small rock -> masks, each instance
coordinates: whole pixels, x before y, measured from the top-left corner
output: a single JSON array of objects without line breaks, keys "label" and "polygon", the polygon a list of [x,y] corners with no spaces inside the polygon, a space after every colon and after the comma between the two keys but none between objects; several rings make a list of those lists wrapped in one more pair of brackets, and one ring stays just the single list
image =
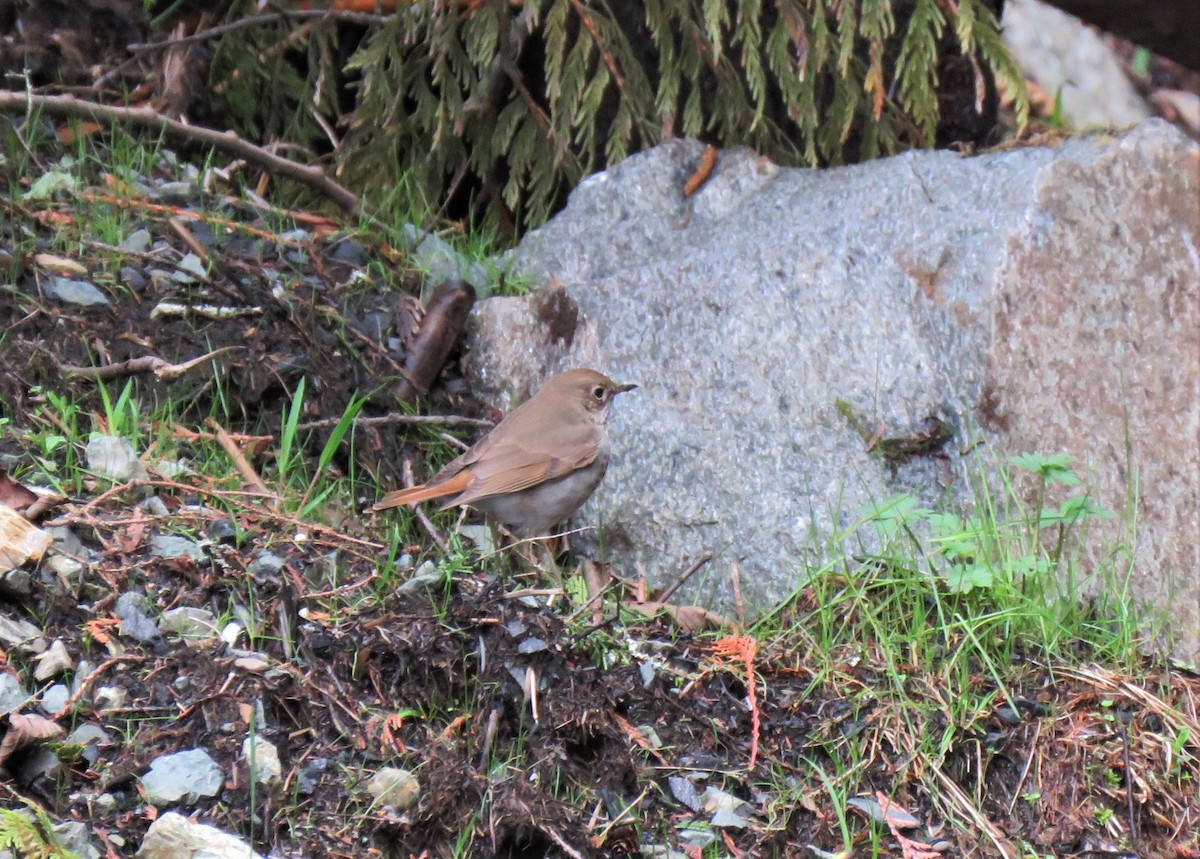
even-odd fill
[{"label": "small rock", "polygon": [[330,768],[330,761],[325,758],[313,758],[306,762],[299,768],[296,786],[298,794],[306,796],[311,795],[315,790],[322,776]]},{"label": "small rock", "polygon": [[157,818],[150,826],[136,855],[137,859],[227,859],[264,859],[261,855],[240,839],[209,825],[191,822],[177,812],[169,812]]},{"label": "small rock", "polygon": [[186,797],[186,802],[195,803],[200,797],[216,797],[224,783],[224,776],[218,764],[203,749],[192,749],[186,751],[160,756],[151,763],[149,771],[140,779],[148,803],[155,805],[164,805],[176,802]]},{"label": "small rock", "polygon": [[753,809],[743,800],[725,791],[709,786],[699,798],[701,806],[706,812],[713,813],[710,822],[713,826],[727,828],[744,828],[749,825],[748,816],[753,813]]},{"label": "small rock", "polygon": [[257,783],[269,788],[282,781],[282,767],[276,746],[260,736],[246,738],[243,742],[242,752]]},{"label": "small rock", "polygon": [[98,859],[102,855],[96,847],[92,844],[89,831],[86,825],[79,821],[65,821],[53,825],[53,830],[61,846],[81,859]]},{"label": "small rock", "polygon": [[435,588],[445,580],[445,576],[437,570],[433,564],[426,562],[408,579],[399,585],[396,589],[397,595],[405,596],[419,593],[427,589]]},{"label": "small rock", "polygon": [[397,811],[403,811],[413,806],[420,797],[420,785],[416,777],[409,771],[401,768],[385,767],[376,772],[367,784],[367,790],[376,801]]},{"label": "small rock", "polygon": [[64,684],[59,683],[51,686],[42,694],[41,701],[41,706],[46,713],[52,715],[61,711],[67,704],[70,698],[70,689]]},{"label": "small rock", "polygon": [[55,551],[85,564],[89,558],[88,552],[82,541],[69,526],[48,526],[45,530],[50,534],[53,540],[53,547]]},{"label": "small rock", "polygon": [[159,534],[151,537],[151,551],[160,558],[177,558],[183,556],[189,557],[198,564],[206,559],[205,551],[195,542],[186,538],[175,535],[165,535]]},{"label": "small rock", "polygon": [[113,686],[102,686],[95,690],[93,701],[97,709],[119,709],[124,707],[127,699],[127,692],[123,689]]},{"label": "small rock", "polygon": [[43,288],[47,297],[69,304],[80,306],[106,306],[111,304],[106,295],[93,284],[89,282],[55,275],[50,277],[44,284]]},{"label": "small rock", "polygon": [[148,283],[148,279],[141,269],[131,265],[121,267],[119,274],[120,282],[127,288],[136,293],[142,293],[145,289]]},{"label": "small rock", "polygon": [[270,667],[270,663],[264,659],[256,657],[243,657],[235,660],[234,665],[243,670],[253,673],[260,674],[266,671]]},{"label": "small rock", "polygon": [[110,812],[116,810],[118,804],[115,796],[112,793],[104,792],[95,797],[94,802],[94,806],[102,812]]},{"label": "small rock", "polygon": [[112,740],[108,732],[96,725],[85,723],[79,725],[68,734],[65,740],[66,744],[77,745],[82,747],[81,755],[90,765],[94,765],[99,758],[100,754],[99,746],[111,744]]},{"label": "small rock", "polygon": [[26,653],[39,653],[45,650],[48,645],[42,636],[42,632],[37,626],[23,619],[14,619],[0,612],[0,643],[11,649],[16,648]]},{"label": "small rock", "polygon": [[151,236],[149,231],[145,228],[141,228],[136,230],[124,239],[120,244],[121,248],[125,250],[137,253],[144,253],[150,248],[151,242]]},{"label": "small rock", "polygon": [[145,595],[137,591],[128,591],[118,597],[115,607],[115,614],[121,622],[121,633],[143,643],[154,641],[160,637],[160,632],[157,625],[146,613],[143,608],[147,603]]},{"label": "small rock", "polygon": [[85,449],[85,453],[88,469],[99,476],[107,478],[116,483],[122,483],[134,478],[144,478],[148,475],[140,462],[132,443],[124,437],[109,435],[97,435],[90,440]]},{"label": "small rock", "polygon": [[542,639],[534,637],[530,637],[521,641],[518,646],[518,652],[521,654],[529,654],[546,651],[550,648],[547,643]]},{"label": "small rock", "polygon": [[169,510],[160,496],[156,495],[151,495],[139,503],[138,507],[155,516],[165,516],[169,514]]},{"label": "small rock", "polygon": [[29,700],[30,694],[22,685],[17,676],[9,670],[0,671],[0,716],[6,715],[11,712],[20,710],[23,705]]},{"label": "small rock", "polygon": [[700,802],[694,785],[691,780],[681,776],[672,776],[668,778],[669,788],[673,797],[679,802],[695,812],[700,810]]},{"label": "small rock", "polygon": [[215,637],[217,633],[215,614],[206,609],[186,606],[163,612],[158,626],[163,633],[178,635],[186,640],[201,640]]},{"label": "small rock", "polygon": [[283,559],[267,551],[262,551],[250,563],[247,568],[248,572],[255,577],[266,577],[278,575],[282,570],[284,563]]},{"label": "small rock", "polygon": [[[47,558],[43,567],[53,575],[53,582],[62,594],[78,594],[82,581],[85,565],[74,558],[62,554],[54,553]],[[47,584],[52,583],[47,580]]]},{"label": "small rock", "polygon": [[208,276],[208,271],[203,261],[195,254],[189,253],[177,262],[177,270],[172,278],[179,282],[190,283],[196,280],[206,280]]},{"label": "small rock", "polygon": [[238,535],[238,530],[236,525],[232,519],[228,517],[223,517],[210,523],[206,533],[209,540],[220,543],[235,541]]},{"label": "small rock", "polygon": [[235,621],[231,621],[222,628],[219,634],[221,640],[231,647],[235,646],[239,638],[246,628],[240,623]]},{"label": "small rock", "polygon": [[78,693],[81,689],[86,678],[95,670],[95,666],[87,659],[81,659],[74,669],[74,674],[70,686],[72,694]]},{"label": "small rock", "polygon": [[158,474],[169,479],[177,479],[185,476],[189,476],[195,473],[186,460],[181,458],[176,460],[160,460],[152,466]]},{"label": "small rock", "polygon": [[356,267],[365,265],[367,260],[362,245],[347,237],[343,236],[337,240],[330,255],[332,259]]},{"label": "small rock", "polygon": [[717,833],[708,825],[701,821],[690,821],[677,826],[677,831],[681,845],[696,851],[701,851],[717,840]]},{"label": "small rock", "polygon": [[169,181],[152,186],[149,190],[150,198],[158,200],[173,201],[182,205],[194,198],[195,190],[191,183],[183,181]]},{"label": "small rock", "polygon": [[13,600],[20,601],[32,595],[32,576],[28,571],[21,569],[9,569],[0,579],[0,595]]},{"label": "small rock", "polygon": [[34,670],[34,676],[37,681],[42,682],[65,672],[73,668],[74,664],[64,644],[61,639],[55,639],[47,650],[36,658],[36,666]]}]

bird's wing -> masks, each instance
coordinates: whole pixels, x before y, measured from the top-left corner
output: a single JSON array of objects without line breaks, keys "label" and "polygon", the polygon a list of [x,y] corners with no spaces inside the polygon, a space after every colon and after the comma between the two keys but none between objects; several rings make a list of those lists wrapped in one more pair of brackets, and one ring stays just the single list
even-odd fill
[{"label": "bird's wing", "polygon": [[469,484],[462,493],[453,499],[452,504],[462,504],[497,495],[519,491],[569,474],[592,463],[599,452],[599,441],[588,444],[572,446],[551,457],[544,452],[517,447],[493,448],[486,457],[471,464],[465,469],[472,476]]}]

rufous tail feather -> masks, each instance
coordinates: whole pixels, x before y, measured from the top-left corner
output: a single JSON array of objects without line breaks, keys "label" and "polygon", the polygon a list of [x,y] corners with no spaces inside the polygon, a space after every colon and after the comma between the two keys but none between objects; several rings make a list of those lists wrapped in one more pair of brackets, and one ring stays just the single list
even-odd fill
[{"label": "rufous tail feather", "polygon": [[435,499],[458,494],[465,490],[471,479],[470,473],[464,470],[448,480],[433,486],[425,484],[405,489],[397,490],[387,493],[370,509],[374,512],[393,508],[404,505],[412,505],[426,500]]}]

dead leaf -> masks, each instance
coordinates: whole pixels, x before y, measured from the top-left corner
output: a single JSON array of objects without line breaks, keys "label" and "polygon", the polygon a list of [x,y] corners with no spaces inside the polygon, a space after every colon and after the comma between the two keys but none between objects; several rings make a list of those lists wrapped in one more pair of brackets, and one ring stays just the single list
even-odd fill
[{"label": "dead leaf", "polygon": [[733,622],[716,613],[695,605],[681,606],[653,601],[627,601],[623,606],[649,616],[663,613],[670,617],[674,623],[684,631],[692,633],[712,628],[716,629],[733,626]]},{"label": "dead leaf", "polygon": [[0,572],[18,568],[28,560],[39,561],[52,542],[51,535],[34,525],[8,506],[0,506]]},{"label": "dead leaf", "polygon": [[9,713],[8,718],[9,728],[0,745],[0,766],[3,766],[16,751],[27,746],[34,745],[61,738],[65,733],[65,728],[42,716],[17,713]]},{"label": "dead leaf", "polygon": [[38,500],[38,495],[28,488],[14,480],[5,471],[0,471],[0,505],[6,506],[16,510],[21,510],[29,506]]}]

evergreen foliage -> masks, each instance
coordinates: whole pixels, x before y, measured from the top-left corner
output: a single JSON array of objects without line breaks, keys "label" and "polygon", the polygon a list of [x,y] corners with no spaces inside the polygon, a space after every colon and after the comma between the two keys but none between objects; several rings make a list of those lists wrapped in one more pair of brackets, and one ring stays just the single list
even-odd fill
[{"label": "evergreen foliage", "polygon": [[[783,164],[836,164],[934,144],[939,126],[938,67],[952,54],[971,62],[979,93],[998,80],[1014,95],[1020,123],[1028,110],[1021,77],[1001,44],[998,24],[986,0],[476,0],[470,3],[419,0],[354,35],[351,46],[333,20],[309,24],[304,72],[283,62],[276,45],[304,41],[294,32],[287,41],[277,33],[239,31],[227,37],[214,64],[215,82],[229,100],[231,115],[249,130],[334,150],[341,180],[362,189],[394,189],[402,172],[421,178],[427,198],[441,200],[470,188],[486,217],[508,214],[517,228],[539,223],[582,177],[669,136],[698,136],[724,146],[745,145]],[[342,116],[334,83],[346,72],[356,76],[356,104]]]}]

